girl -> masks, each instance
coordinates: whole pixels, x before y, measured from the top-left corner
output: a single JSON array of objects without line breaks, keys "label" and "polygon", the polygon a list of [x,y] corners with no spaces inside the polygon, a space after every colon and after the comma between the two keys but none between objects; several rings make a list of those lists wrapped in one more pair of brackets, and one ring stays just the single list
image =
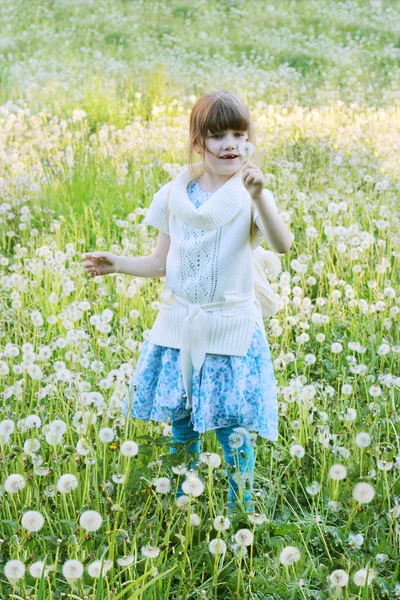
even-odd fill
[{"label": "girl", "polygon": [[[188,449],[200,453],[200,433],[214,429],[223,450],[229,477],[228,505],[234,506],[240,487],[248,480],[250,490],[245,489],[244,500],[247,511],[253,510],[251,493],[254,479],[254,438],[249,430],[255,430],[266,439],[277,441],[277,395],[272,363],[259,303],[255,298],[252,265],[252,251],[266,239],[274,251],[288,253],[293,237],[278,214],[274,198],[264,186],[262,171],[253,163],[244,161],[244,142],[254,143],[254,134],[249,112],[240,98],[231,92],[223,90],[207,94],[196,102],[190,115],[189,165],[155,194],[144,222],[160,230],[155,252],[152,256],[135,258],[117,256],[103,251],[81,255],[90,275],[118,272],[144,277],[166,277],[166,285],[161,295],[162,305],[149,335],[144,342],[127,395],[122,402],[123,416],[130,410],[134,418],[172,423],[172,437],[179,445],[191,440]],[[201,162],[192,164],[193,152],[200,154]],[[184,493],[179,485],[177,498]],[[251,209],[253,200],[255,206],[253,218]],[[171,447],[171,454],[179,450]]]}]

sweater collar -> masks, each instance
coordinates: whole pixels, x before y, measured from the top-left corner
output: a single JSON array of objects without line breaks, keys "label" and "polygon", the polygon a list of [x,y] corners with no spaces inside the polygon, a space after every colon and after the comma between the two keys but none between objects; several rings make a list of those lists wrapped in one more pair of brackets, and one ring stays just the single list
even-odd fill
[{"label": "sweater collar", "polygon": [[[215,192],[198,208],[193,205],[187,193],[187,186],[193,179],[188,165],[177,176],[173,182],[170,190],[169,201],[169,208],[176,218],[193,227],[204,229],[213,229],[223,225],[233,219],[242,207],[242,196],[245,189],[241,179],[241,169],[239,169]],[[202,163],[200,162],[192,166],[195,174],[195,179],[202,174],[203,170]]]}]

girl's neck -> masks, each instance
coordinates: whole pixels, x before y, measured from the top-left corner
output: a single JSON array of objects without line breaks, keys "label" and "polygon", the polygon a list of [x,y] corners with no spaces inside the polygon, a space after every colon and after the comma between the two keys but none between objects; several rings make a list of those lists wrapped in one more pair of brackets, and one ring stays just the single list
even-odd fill
[{"label": "girl's neck", "polygon": [[202,190],[206,193],[213,193],[217,191],[221,187],[231,178],[233,174],[227,175],[228,176],[223,175],[215,174],[204,171],[201,176],[197,179],[198,183]]}]

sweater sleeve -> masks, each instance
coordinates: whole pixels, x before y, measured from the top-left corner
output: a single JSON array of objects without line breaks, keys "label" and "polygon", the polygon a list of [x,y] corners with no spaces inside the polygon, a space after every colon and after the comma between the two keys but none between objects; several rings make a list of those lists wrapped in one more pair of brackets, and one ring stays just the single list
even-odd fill
[{"label": "sweater sleeve", "polygon": [[144,220],[141,222],[154,227],[169,236],[169,227],[166,214],[166,204],[169,192],[173,182],[170,181],[158,190],[154,195],[151,203]]},{"label": "sweater sleeve", "polygon": [[[251,242],[253,250],[257,248],[265,239],[263,234],[256,223],[256,219],[259,217],[259,213],[255,205],[251,232]],[[264,188],[264,192],[268,201],[272,203],[276,209],[276,202],[273,194],[268,190]]]}]

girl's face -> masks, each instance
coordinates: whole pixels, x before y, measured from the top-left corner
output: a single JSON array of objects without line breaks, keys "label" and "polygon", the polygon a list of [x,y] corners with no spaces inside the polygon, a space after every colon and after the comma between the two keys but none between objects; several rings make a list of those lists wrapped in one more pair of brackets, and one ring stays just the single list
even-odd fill
[{"label": "girl's face", "polygon": [[[206,171],[221,175],[227,175],[232,174],[239,169],[245,157],[240,155],[241,151],[243,154],[243,147],[248,138],[247,131],[235,130],[228,130],[212,134],[209,130],[205,142],[207,150],[204,155],[204,158]],[[221,158],[227,155],[233,155],[235,158]]]}]

